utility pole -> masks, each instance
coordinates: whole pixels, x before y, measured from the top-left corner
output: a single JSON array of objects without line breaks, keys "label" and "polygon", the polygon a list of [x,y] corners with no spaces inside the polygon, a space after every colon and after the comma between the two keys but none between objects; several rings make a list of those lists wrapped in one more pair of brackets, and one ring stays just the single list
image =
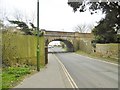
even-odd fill
[{"label": "utility pole", "polygon": [[40,38],[39,31],[39,0],[37,0],[37,71],[40,71],[40,52],[39,39]]}]

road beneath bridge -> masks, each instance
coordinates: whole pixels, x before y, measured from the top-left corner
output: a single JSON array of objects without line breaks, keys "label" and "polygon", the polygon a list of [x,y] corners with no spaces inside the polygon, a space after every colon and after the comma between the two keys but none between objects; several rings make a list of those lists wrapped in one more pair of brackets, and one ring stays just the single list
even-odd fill
[{"label": "road beneath bridge", "polygon": [[[55,53],[55,54],[57,57],[64,65],[73,79],[75,83],[76,83],[79,88],[118,88],[118,65],[108,63],[100,61],[101,60],[97,60],[87,57],[83,56],[73,53]],[[50,48],[50,51],[56,52],[59,51],[57,52],[63,51],[61,52],[65,51],[60,48],[56,47],[52,48]]]}]

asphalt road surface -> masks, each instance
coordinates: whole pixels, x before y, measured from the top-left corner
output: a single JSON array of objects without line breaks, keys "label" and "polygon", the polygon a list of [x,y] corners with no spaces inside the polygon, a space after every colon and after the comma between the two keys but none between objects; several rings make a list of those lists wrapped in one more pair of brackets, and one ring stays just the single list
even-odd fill
[{"label": "asphalt road surface", "polygon": [[[76,53],[55,53],[55,54],[57,57],[64,65],[75,82],[79,88],[118,88],[118,65],[110,64],[111,63],[106,63],[99,60],[94,59],[80,55],[74,54]],[[53,51],[57,52],[57,50],[60,52],[60,50],[63,51],[62,48],[54,47],[55,48],[51,48],[48,50],[55,52]]]},{"label": "asphalt road surface", "polygon": [[57,53],[63,52],[67,52],[63,49],[61,48],[63,47],[51,47],[53,48],[48,48],[48,53],[51,53],[56,52],[54,53],[59,52]]}]

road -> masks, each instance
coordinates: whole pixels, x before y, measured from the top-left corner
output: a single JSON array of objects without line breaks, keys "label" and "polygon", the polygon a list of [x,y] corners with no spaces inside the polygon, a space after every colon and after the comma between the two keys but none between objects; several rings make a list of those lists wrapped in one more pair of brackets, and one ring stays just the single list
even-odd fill
[{"label": "road", "polygon": [[50,53],[55,52],[67,52],[63,49],[61,48],[63,47],[55,47],[53,48],[48,48],[48,52]]},{"label": "road", "polygon": [[[55,54],[57,57],[64,65],[73,79],[75,83],[76,83],[79,88],[118,88],[118,66],[113,64],[107,63],[97,60],[87,57],[75,54],[76,53],[56,53]],[[60,52],[60,48],[63,51],[61,48],[56,47],[52,48],[50,48],[50,51],[57,52],[57,49]]]}]

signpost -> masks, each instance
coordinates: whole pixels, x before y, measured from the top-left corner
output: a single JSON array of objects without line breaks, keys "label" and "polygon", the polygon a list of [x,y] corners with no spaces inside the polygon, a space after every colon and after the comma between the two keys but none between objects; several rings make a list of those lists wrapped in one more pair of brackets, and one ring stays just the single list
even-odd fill
[{"label": "signpost", "polygon": [[40,37],[39,32],[39,0],[37,0],[37,71],[40,71],[40,52],[39,39],[39,35]]}]

